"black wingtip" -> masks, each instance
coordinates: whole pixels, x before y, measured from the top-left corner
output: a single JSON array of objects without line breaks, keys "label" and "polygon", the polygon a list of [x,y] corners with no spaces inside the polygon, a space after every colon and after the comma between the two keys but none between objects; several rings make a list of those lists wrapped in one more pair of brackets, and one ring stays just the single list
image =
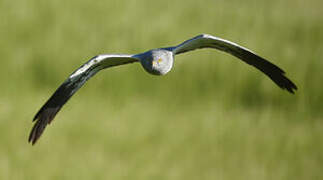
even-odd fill
[{"label": "black wingtip", "polygon": [[286,90],[292,94],[296,94],[294,93],[299,89],[297,87],[291,80],[287,79],[288,81],[288,87],[287,85]]},{"label": "black wingtip", "polygon": [[281,89],[286,90],[290,93],[294,95],[297,90],[298,89],[296,85],[289,79],[285,76],[283,75],[285,74],[281,74],[281,77],[278,79],[274,79],[271,77],[270,77]]},{"label": "black wingtip", "polygon": [[68,100],[73,94],[73,91],[78,88],[76,87],[75,89],[75,84],[71,83],[70,80],[66,80],[55,92],[48,100],[38,112],[37,112],[32,121],[35,122],[35,123],[30,133],[28,140],[28,142],[31,142],[33,146],[34,145],[40,137],[42,134],[47,125],[51,123],[51,122],[55,117],[61,108]]},{"label": "black wingtip", "polygon": [[290,93],[294,95],[298,88],[297,87],[291,80],[286,77],[284,72],[282,70],[279,74],[277,71],[273,71],[269,72],[265,72],[281,89],[286,90]]},{"label": "black wingtip", "polygon": [[297,90],[297,88],[291,87],[293,88],[287,87],[289,88],[285,88],[289,93],[294,94],[295,94],[295,93]]},{"label": "black wingtip", "polygon": [[41,109],[36,115],[34,119],[37,120],[30,133],[28,140],[28,142],[34,145],[40,137],[44,131],[44,130],[48,124],[50,124],[60,109],[60,107],[55,107],[57,108],[49,108]]},{"label": "black wingtip", "polygon": [[[32,121],[35,123],[30,133],[28,140],[33,145],[35,144],[42,134],[47,125],[51,123],[51,122],[59,111],[64,105],[79,88],[90,78],[97,72],[100,70],[99,65],[101,64],[95,63],[91,65],[92,60],[95,60],[97,56],[96,56],[84,64],[73,73],[69,78],[64,81],[61,85],[47,101],[39,111],[37,112]],[[133,59],[131,61],[127,61],[127,63],[138,61]],[[89,64],[90,63],[89,67],[84,68],[84,66]],[[82,72],[77,72],[82,68],[83,68]]]},{"label": "black wingtip", "polygon": [[[266,74],[272,81],[282,89],[287,91],[292,94],[294,94],[297,89],[297,86],[289,79],[285,76],[285,71],[280,68],[274,64],[263,58],[246,49],[239,48],[241,49],[236,49],[237,54],[233,53],[231,53],[235,56],[241,59],[250,65],[254,66],[255,67],[259,70]],[[232,49],[228,49],[227,51],[230,53]]]}]

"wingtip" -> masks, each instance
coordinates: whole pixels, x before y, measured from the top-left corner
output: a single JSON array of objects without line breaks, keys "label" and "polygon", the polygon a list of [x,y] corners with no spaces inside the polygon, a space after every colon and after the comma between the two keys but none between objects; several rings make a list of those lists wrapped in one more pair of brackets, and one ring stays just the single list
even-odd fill
[{"label": "wingtip", "polygon": [[32,138],[30,136],[28,139],[28,143],[30,143],[33,147],[34,145],[36,142],[37,141]]},{"label": "wingtip", "polygon": [[29,136],[28,141],[28,143],[31,143],[32,147],[36,142],[37,141],[34,137],[34,135],[33,131],[32,131]]},{"label": "wingtip", "polygon": [[293,88],[286,88],[286,90],[290,93],[294,95],[297,89]]},{"label": "wingtip", "polygon": [[40,111],[36,115],[34,119],[36,121],[30,133],[28,140],[28,142],[32,144],[33,145],[36,143],[43,133],[47,125],[53,120],[60,109],[60,107],[56,107],[54,108],[45,108]]},{"label": "wingtip", "polygon": [[295,94],[295,93],[298,89],[296,85],[297,84],[293,84],[295,83],[293,82],[288,78],[286,77],[285,73],[282,73],[284,85],[282,88],[287,90],[289,93],[294,94]]},{"label": "wingtip", "polygon": [[38,140],[40,136],[38,137],[37,137],[34,135],[30,134],[30,136],[28,140],[28,144],[29,142],[33,147],[35,145]]},{"label": "wingtip", "polygon": [[286,88],[288,92],[292,93],[290,94],[295,94],[298,89],[296,86],[291,86],[293,87]]},{"label": "wingtip", "polygon": [[31,131],[28,139],[28,143],[31,143],[31,145],[34,145],[37,141],[40,136],[38,138],[37,135],[37,131],[39,124],[38,120],[34,126],[33,125],[32,131]]}]

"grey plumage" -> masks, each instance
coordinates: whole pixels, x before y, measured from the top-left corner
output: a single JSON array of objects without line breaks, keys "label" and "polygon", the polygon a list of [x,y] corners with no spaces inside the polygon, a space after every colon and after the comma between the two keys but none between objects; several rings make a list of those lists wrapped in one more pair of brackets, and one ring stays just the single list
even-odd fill
[{"label": "grey plumage", "polygon": [[33,121],[36,121],[29,136],[29,142],[35,144],[43,132],[47,124],[50,124],[56,115],[62,107],[69,99],[84,83],[101,70],[115,66],[137,62],[140,62],[145,70],[149,73],[155,75],[163,75],[169,72],[173,65],[175,55],[201,48],[214,48],[228,53],[240,59],[250,65],[253,66],[265,74],[277,84],[280,88],[285,89],[292,94],[297,89],[296,85],[284,75],[285,72],[277,66],[273,64],[252,52],[252,51],[232,42],[206,34],[202,34],[186,41],[177,46],[155,49],[142,53],[133,55],[115,54],[111,54],[99,55],[94,57],[84,64],[70,75],[54,93],[36,114]]}]

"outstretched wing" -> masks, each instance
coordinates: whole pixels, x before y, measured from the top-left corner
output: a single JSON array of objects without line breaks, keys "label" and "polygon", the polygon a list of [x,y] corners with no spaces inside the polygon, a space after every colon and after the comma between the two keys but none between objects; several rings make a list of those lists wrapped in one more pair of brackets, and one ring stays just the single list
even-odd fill
[{"label": "outstretched wing", "polygon": [[197,49],[204,48],[213,48],[229,53],[234,56],[255,67],[264,73],[276,83],[280,88],[285,89],[291,93],[294,93],[294,90],[298,90],[297,89],[296,85],[284,75],[286,73],[282,69],[259,56],[254,53],[250,50],[232,42],[206,34],[202,34],[186,41],[172,48],[174,54],[179,54]]},{"label": "outstretched wing", "polygon": [[77,90],[88,80],[99,71],[103,69],[124,64],[136,62],[139,60],[131,55],[99,55],[94,57],[84,64],[70,75],[61,85],[42,107],[37,113],[32,121],[36,121],[31,131],[29,138],[29,142],[35,144],[43,132],[46,126],[51,123],[51,122],[62,107]]}]

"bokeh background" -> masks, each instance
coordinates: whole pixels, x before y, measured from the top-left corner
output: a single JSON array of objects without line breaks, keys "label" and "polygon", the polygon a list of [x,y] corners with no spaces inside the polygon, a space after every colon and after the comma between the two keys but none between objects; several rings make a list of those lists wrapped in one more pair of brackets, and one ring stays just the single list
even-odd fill
[{"label": "bokeh background", "polygon": [[[323,179],[323,101],[322,84],[323,52],[323,1],[319,0],[232,0],[180,1],[172,0],[152,1],[114,0],[104,1],[58,0],[52,1],[30,0],[0,0],[0,81],[0,179],[69,179],[85,180],[92,179],[165,179],[169,180],[190,179],[271,179]],[[154,48],[174,45],[201,33],[212,34],[235,42],[245,46],[283,68],[299,88],[295,96],[281,90],[260,72],[229,55],[215,50],[201,50],[177,56],[173,70],[164,77],[151,76],[144,71],[139,63],[110,69],[100,73],[89,81],[63,108],[35,146],[28,145],[27,140],[33,116],[54,91],[74,69],[95,55],[103,53],[138,53]]]}]

